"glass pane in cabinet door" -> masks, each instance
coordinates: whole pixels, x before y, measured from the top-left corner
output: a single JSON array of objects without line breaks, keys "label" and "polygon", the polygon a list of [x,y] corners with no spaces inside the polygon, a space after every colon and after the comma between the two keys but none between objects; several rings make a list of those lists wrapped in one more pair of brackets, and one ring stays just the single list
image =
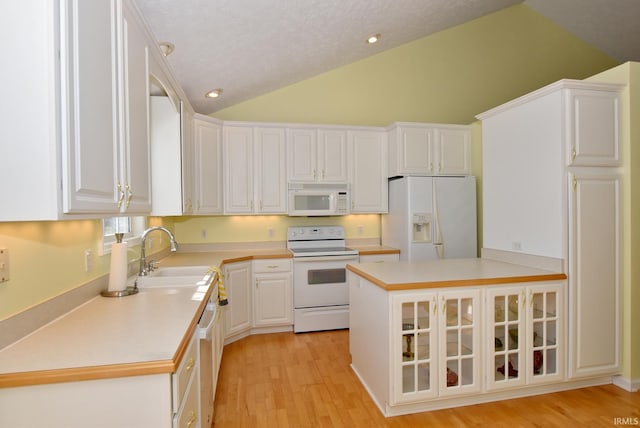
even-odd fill
[{"label": "glass pane in cabinet door", "polygon": [[509,299],[508,308],[508,320],[511,321],[517,321],[519,318],[519,299],[518,295],[511,295],[507,298]]},{"label": "glass pane in cabinet door", "polygon": [[417,350],[417,360],[426,360],[430,358],[429,340],[430,336],[430,332],[419,332],[417,336],[418,336],[417,347],[416,352]]},{"label": "glass pane in cabinet door", "polygon": [[473,324],[473,306],[472,299],[468,298],[464,298],[466,299],[461,299],[461,305],[460,303],[461,308],[460,315],[461,325],[469,325]]},{"label": "glass pane in cabinet door", "polygon": [[460,364],[459,383],[461,385],[472,385],[474,382],[473,359],[469,358],[462,359]]},{"label": "glass pane in cabinet door", "polygon": [[415,361],[415,348],[416,346],[414,333],[402,334],[402,354],[404,362],[411,361]]},{"label": "glass pane in cabinet door", "polygon": [[459,360],[448,360],[447,363],[445,377],[446,375],[446,383],[447,387],[451,387],[459,385]]},{"label": "glass pane in cabinet door", "polygon": [[417,329],[428,329],[430,321],[430,301],[421,301],[416,303],[417,307]]},{"label": "glass pane in cabinet door", "polygon": [[501,325],[497,326],[495,326],[494,341],[494,351],[501,351],[505,350],[506,339],[505,334],[505,327]]},{"label": "glass pane in cabinet door", "polygon": [[459,330],[448,330],[447,333],[447,348],[446,353],[447,357],[457,356],[460,355],[459,350]]},{"label": "glass pane in cabinet door", "polygon": [[495,372],[494,376],[496,381],[500,381],[505,379],[505,355],[496,355],[494,360],[495,368]]},{"label": "glass pane in cabinet door", "polygon": [[545,354],[544,369],[545,374],[558,374],[557,359],[557,349],[547,349]]},{"label": "glass pane in cabinet door", "polygon": [[447,326],[455,326],[459,325],[458,314],[458,299],[450,299],[446,301],[446,314]]},{"label": "glass pane in cabinet door", "polygon": [[557,297],[555,292],[550,292],[546,293],[546,306],[545,311],[548,317],[555,317],[556,315],[556,307]]},{"label": "glass pane in cabinet door", "polygon": [[463,328],[460,330],[461,348],[461,355],[469,355],[473,354],[473,328]]},{"label": "glass pane in cabinet door", "polygon": [[430,382],[430,366],[428,362],[424,364],[418,364],[418,391],[423,391],[430,390],[431,387]]},{"label": "glass pane in cabinet door", "polygon": [[544,293],[535,293],[532,298],[533,314],[533,319],[540,319],[544,317]]},{"label": "glass pane in cabinet door", "polygon": [[494,299],[494,319],[496,323],[500,323],[505,321],[505,297],[503,296],[496,296]]},{"label": "glass pane in cabinet door", "polygon": [[415,302],[407,302],[402,304],[402,330],[404,331],[413,330],[414,326],[415,318],[415,312],[414,308],[415,306]]},{"label": "glass pane in cabinet door", "polygon": [[412,365],[407,365],[403,366],[402,370],[403,384],[402,393],[416,392],[415,383],[415,366],[411,364]]},{"label": "glass pane in cabinet door", "polygon": [[546,335],[544,339],[546,345],[556,345],[557,342],[556,337],[556,320],[552,320],[547,322],[546,331]]},{"label": "glass pane in cabinet door", "polygon": [[537,348],[543,346],[545,341],[544,324],[543,322],[534,322],[533,325],[533,346]]}]

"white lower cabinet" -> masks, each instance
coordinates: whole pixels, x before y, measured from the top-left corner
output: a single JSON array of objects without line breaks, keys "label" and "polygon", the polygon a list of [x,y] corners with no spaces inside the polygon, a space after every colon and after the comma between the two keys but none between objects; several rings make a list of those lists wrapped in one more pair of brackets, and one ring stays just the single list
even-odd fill
[{"label": "white lower cabinet", "polygon": [[228,305],[224,306],[225,318],[225,338],[227,338],[246,331],[250,329],[252,325],[252,309],[251,274],[251,262],[240,262],[228,264],[224,266],[224,276],[225,288],[227,295]]},{"label": "white lower cabinet", "polygon": [[225,265],[224,270],[225,289],[227,293],[229,304],[223,307],[225,312],[224,323],[224,339],[227,344],[251,334],[284,331],[291,331],[293,322],[292,260],[287,258],[261,259],[250,262],[239,262]]},{"label": "white lower cabinet", "polygon": [[254,321],[253,326],[260,327],[280,325],[292,325],[292,263],[290,259],[270,259],[266,260],[253,260],[254,303],[253,308]]},{"label": "white lower cabinet", "polygon": [[392,344],[391,351],[391,405],[416,402],[435,397],[467,394],[479,392],[482,384],[480,343],[481,327],[480,290],[471,288],[448,291],[396,294],[391,297],[392,314],[391,337]]},{"label": "white lower cabinet", "polygon": [[197,342],[198,338],[198,331],[196,331],[190,341],[186,351],[176,371],[172,376],[172,397],[174,418],[173,419],[173,428],[194,428],[198,426],[199,406],[199,359]]},{"label": "white lower cabinet", "polygon": [[488,288],[486,292],[486,382],[487,390],[496,390],[519,386],[559,381],[564,378],[564,328],[563,315],[564,296],[563,282],[553,282],[531,286],[513,285]]}]

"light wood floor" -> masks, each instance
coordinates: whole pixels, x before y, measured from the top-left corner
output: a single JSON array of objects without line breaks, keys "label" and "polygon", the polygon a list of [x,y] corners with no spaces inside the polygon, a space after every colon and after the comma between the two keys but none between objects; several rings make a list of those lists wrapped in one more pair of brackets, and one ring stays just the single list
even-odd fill
[{"label": "light wood floor", "polygon": [[640,425],[640,393],[629,393],[612,385],[595,387],[531,397],[388,418],[384,418],[364,389],[349,366],[348,330],[299,334],[287,333],[250,336],[225,347],[215,403],[214,427],[260,427],[294,428],[303,427],[398,427],[502,427],[605,427],[624,426],[618,418],[638,418],[634,425]]}]

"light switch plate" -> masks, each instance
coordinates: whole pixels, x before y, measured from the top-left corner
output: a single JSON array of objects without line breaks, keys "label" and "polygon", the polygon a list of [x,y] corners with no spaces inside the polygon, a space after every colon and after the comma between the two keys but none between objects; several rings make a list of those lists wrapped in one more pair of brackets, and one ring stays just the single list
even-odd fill
[{"label": "light switch plate", "polygon": [[3,282],[9,281],[10,278],[9,273],[9,250],[6,248],[0,248],[0,283]]}]

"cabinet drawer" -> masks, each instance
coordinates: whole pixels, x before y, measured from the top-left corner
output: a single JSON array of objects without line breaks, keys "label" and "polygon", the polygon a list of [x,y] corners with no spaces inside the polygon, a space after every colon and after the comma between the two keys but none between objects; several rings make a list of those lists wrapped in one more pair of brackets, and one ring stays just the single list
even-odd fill
[{"label": "cabinet drawer", "polygon": [[262,260],[253,260],[253,273],[285,272],[289,272],[292,268],[290,259],[266,259]]},{"label": "cabinet drawer", "polygon": [[180,363],[176,372],[172,375],[173,395],[173,413],[177,412],[183,400],[184,395],[190,380],[197,367],[197,351],[198,351],[196,343],[197,335],[197,330],[192,337],[185,353]]},{"label": "cabinet drawer", "polygon": [[188,387],[183,404],[180,408],[174,419],[174,428],[195,428],[200,426],[198,420],[198,383],[197,374],[196,376],[192,376],[191,381],[188,385]]}]

